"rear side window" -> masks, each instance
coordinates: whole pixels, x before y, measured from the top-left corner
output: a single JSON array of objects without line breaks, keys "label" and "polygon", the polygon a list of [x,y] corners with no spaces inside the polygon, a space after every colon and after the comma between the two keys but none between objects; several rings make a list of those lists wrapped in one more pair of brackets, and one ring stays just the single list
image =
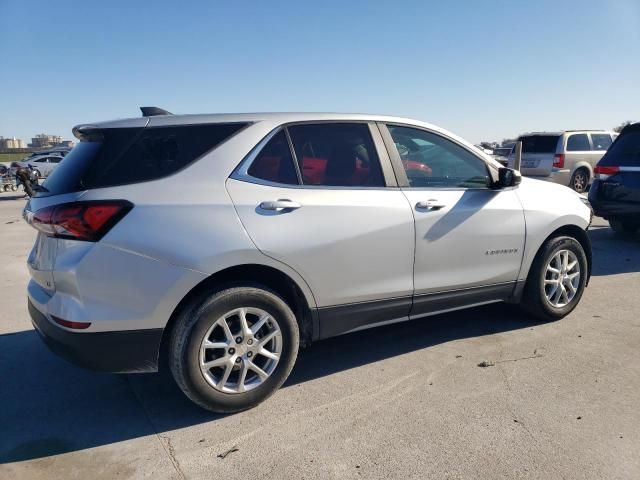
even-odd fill
[{"label": "rear side window", "polygon": [[37,196],[55,195],[88,189],[130,184],[155,180],[172,174],[185,167],[227,139],[247,124],[209,124],[160,127],[103,129],[89,135],[87,140],[81,141],[63,160],[43,184],[44,189]]},{"label": "rear side window", "polygon": [[253,177],[273,182],[285,184],[298,184],[297,174],[295,170],[293,157],[284,131],[279,131],[267,144],[253,161],[247,173]]},{"label": "rear side window", "polygon": [[608,134],[598,134],[592,133],[591,138],[593,146],[593,150],[603,151],[608,149],[612,142],[611,136]]},{"label": "rear side window", "polygon": [[587,134],[573,134],[568,137],[567,144],[567,151],[587,151],[591,150],[591,148]]},{"label": "rear side window", "polygon": [[532,135],[530,136],[524,136],[519,138],[522,143],[522,153],[555,153],[556,151],[559,135]]},{"label": "rear side window", "polygon": [[364,187],[385,186],[379,159],[370,134],[368,125],[355,123],[324,123],[316,124],[295,125],[288,127],[303,181],[304,185],[343,186]]},{"label": "rear side window", "polygon": [[598,164],[601,166],[640,167],[640,130],[619,136],[602,158]]}]

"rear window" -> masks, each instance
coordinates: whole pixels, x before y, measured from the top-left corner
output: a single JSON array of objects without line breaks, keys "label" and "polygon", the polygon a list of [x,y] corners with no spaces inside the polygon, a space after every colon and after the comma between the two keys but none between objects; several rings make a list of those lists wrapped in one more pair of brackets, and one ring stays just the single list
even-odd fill
[{"label": "rear window", "polygon": [[76,191],[145,182],[168,176],[187,166],[243,128],[247,123],[234,123],[232,124],[208,124],[161,127],[103,129],[77,144],[47,179],[43,185],[43,191],[38,192],[37,196],[56,195]]},{"label": "rear window", "polygon": [[608,150],[598,164],[599,166],[640,167],[640,131],[634,131],[627,134],[620,135]]},{"label": "rear window", "polygon": [[522,149],[522,153],[555,153],[559,137],[559,135],[534,135],[530,136],[524,136],[518,139],[523,142]]}]

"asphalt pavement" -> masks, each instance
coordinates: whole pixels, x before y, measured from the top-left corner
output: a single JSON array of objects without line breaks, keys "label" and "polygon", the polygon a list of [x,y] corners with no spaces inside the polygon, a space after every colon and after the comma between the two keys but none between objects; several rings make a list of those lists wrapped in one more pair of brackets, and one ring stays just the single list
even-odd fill
[{"label": "asphalt pavement", "polygon": [[594,270],[590,285],[575,312],[559,322],[541,324],[508,305],[495,305],[369,330],[319,342],[302,352],[289,380],[273,397],[253,410],[233,415],[213,415],[191,404],[176,387],[168,373],[127,375],[100,374],[76,368],[49,352],[31,326],[26,307],[25,288],[28,278],[25,262],[36,233],[20,219],[25,200],[13,193],[0,195],[0,479],[112,479],[116,478],[193,479],[354,479],[358,478],[447,479],[639,479],[640,469],[640,238],[619,238],[598,218],[590,231],[594,252]]}]

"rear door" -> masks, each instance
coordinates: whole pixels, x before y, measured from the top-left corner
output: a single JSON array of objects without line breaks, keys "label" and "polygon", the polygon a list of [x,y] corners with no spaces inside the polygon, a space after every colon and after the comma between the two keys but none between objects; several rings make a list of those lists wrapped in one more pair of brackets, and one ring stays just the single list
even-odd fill
[{"label": "rear door", "polygon": [[410,308],[413,288],[414,222],[411,210],[402,192],[394,186],[395,180],[384,149],[377,129],[366,123],[308,123],[289,126],[274,132],[259,144],[227,182],[227,188],[241,220],[253,242],[263,253],[288,265],[299,273],[309,285],[320,308],[320,336],[325,337],[380,321],[406,318]]},{"label": "rear door", "polygon": [[571,133],[566,135],[565,154],[565,167],[570,169],[573,172],[579,168],[588,168],[590,177],[591,173],[597,162],[602,157],[603,152],[592,149],[591,141],[588,133]]}]

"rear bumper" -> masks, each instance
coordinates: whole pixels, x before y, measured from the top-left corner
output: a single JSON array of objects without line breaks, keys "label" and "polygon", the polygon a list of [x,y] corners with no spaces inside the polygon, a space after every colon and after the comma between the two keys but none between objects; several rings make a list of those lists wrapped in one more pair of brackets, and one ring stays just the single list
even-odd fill
[{"label": "rear bumper", "polygon": [[84,333],[71,332],[57,326],[28,299],[28,307],[33,325],[49,348],[55,353],[76,365],[93,370],[116,373],[154,372],[158,370],[158,358],[163,329]]},{"label": "rear bumper", "polygon": [[640,192],[636,190],[632,190],[621,184],[606,182],[595,180],[590,190],[588,198],[595,215],[606,218],[632,218],[635,220],[640,220]]}]

